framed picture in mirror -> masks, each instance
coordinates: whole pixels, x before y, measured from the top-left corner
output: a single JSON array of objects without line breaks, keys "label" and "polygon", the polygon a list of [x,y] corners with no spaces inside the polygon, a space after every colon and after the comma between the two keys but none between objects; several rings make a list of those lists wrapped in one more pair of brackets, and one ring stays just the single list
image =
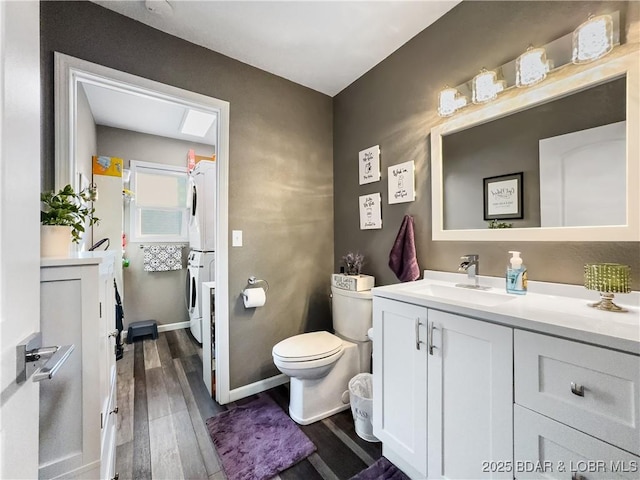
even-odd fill
[{"label": "framed picture in mirror", "polygon": [[523,173],[519,172],[510,174],[484,178],[483,180],[484,202],[484,220],[517,219],[523,219]]}]

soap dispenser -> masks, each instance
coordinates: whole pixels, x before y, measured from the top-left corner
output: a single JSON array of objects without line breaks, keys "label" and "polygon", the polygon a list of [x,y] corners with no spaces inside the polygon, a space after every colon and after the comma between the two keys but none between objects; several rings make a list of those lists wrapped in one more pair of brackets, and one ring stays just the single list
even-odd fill
[{"label": "soap dispenser", "polygon": [[510,260],[510,266],[507,267],[506,278],[506,289],[507,293],[518,294],[522,295],[526,294],[527,288],[527,273],[526,268],[523,264],[523,260],[520,256],[520,252],[516,251],[509,251],[512,256]]}]

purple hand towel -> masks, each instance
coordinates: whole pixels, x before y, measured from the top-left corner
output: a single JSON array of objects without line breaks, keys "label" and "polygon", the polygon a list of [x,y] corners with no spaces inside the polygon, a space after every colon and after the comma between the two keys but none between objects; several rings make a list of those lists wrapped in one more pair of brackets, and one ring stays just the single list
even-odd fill
[{"label": "purple hand towel", "polygon": [[405,215],[393,246],[389,255],[389,266],[401,282],[413,281],[419,278],[420,271],[416,256],[414,232],[414,221],[412,216]]}]

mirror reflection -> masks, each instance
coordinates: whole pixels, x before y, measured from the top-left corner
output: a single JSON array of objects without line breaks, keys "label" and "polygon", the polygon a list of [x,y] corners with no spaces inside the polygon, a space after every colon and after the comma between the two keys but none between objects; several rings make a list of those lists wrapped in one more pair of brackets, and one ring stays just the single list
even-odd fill
[{"label": "mirror reflection", "polygon": [[[443,225],[445,230],[501,228],[620,225],[626,224],[626,76],[616,79],[493,121],[450,134],[442,136]],[[512,176],[520,173],[522,179],[514,196],[499,197],[503,192],[496,189],[503,184],[487,180],[493,177]],[[503,211],[515,214],[491,215],[492,208],[500,209],[500,198],[504,202],[514,202]]]}]

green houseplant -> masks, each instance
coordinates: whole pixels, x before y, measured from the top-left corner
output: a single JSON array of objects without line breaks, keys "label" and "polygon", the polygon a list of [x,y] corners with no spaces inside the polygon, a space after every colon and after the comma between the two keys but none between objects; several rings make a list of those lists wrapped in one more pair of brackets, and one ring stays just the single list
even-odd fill
[{"label": "green houseplant", "polygon": [[95,199],[95,191],[89,188],[85,188],[79,192],[75,192],[71,185],[67,185],[57,192],[49,191],[41,193],[41,256],[63,256],[68,254],[71,242],[79,243],[86,226],[92,226],[100,220],[94,216],[95,210],[89,203]]}]

